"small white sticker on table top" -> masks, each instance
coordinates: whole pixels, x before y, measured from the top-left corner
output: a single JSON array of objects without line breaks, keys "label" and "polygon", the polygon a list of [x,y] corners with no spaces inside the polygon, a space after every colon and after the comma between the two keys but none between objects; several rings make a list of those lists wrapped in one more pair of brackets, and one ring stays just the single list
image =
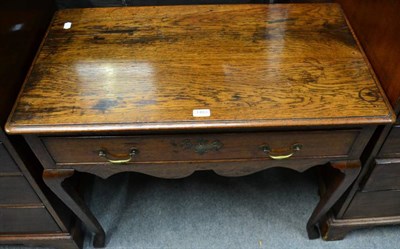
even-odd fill
[{"label": "small white sticker on table top", "polygon": [[210,109],[194,109],[193,112],[193,117],[208,117],[212,114],[211,113]]},{"label": "small white sticker on table top", "polygon": [[72,25],[72,23],[70,22],[65,22],[63,28],[66,29],[70,29]]}]

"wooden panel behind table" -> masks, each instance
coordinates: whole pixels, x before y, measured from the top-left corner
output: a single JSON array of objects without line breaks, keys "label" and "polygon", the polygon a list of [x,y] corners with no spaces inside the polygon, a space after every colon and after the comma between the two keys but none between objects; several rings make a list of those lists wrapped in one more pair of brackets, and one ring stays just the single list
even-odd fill
[{"label": "wooden panel behind table", "polygon": [[0,124],[4,124],[13,105],[22,83],[31,65],[33,59],[50,20],[53,11],[51,1],[47,0],[36,1],[35,4],[27,0],[12,1],[10,0],[5,0],[0,3],[0,70],[1,87],[0,110],[2,110],[2,115],[0,115]]},{"label": "wooden panel behind table", "polygon": [[340,3],[368,57],[392,105],[395,106],[396,102],[400,95],[400,64],[399,62],[400,52],[400,18],[399,14],[400,8],[400,2],[395,0],[386,0],[382,1],[370,0],[335,0]]}]

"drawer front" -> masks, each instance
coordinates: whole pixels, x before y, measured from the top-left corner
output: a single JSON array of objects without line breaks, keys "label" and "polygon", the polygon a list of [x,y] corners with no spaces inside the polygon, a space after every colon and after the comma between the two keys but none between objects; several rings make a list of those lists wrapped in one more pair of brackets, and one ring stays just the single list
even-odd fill
[{"label": "drawer front", "polygon": [[378,159],[375,161],[375,165],[368,178],[367,179],[363,188],[363,191],[387,190],[400,190],[400,159]]},{"label": "drawer front", "polygon": [[393,127],[386,140],[379,154],[379,157],[387,157],[385,158],[392,157],[400,157],[400,125],[398,125]]},{"label": "drawer front", "polygon": [[40,199],[37,196],[26,179],[22,176],[4,176],[0,178],[0,205],[5,204],[34,204],[41,203]]},{"label": "drawer front", "polygon": [[353,199],[345,213],[343,218],[369,218],[378,217],[395,216],[400,215],[400,190],[392,190],[390,191],[384,191],[362,192],[358,192]]},{"label": "drawer front", "polygon": [[347,157],[355,140],[359,134],[359,130],[344,130],[342,131],[322,131],[251,133],[221,134],[201,134],[191,135],[187,134],[171,135],[150,135],[119,137],[48,137],[42,138],[44,144],[56,163],[105,163],[109,159],[125,159],[130,157],[129,153],[134,147],[137,151],[131,162],[161,162],[215,160],[256,159],[270,159],[272,157],[293,155],[290,158],[322,158]]},{"label": "drawer front", "polygon": [[45,208],[0,208],[0,234],[21,233],[46,233],[61,232],[60,228],[57,225]]},{"label": "drawer front", "polygon": [[0,174],[3,173],[19,172],[19,170],[16,164],[6,149],[3,143],[0,142]]}]

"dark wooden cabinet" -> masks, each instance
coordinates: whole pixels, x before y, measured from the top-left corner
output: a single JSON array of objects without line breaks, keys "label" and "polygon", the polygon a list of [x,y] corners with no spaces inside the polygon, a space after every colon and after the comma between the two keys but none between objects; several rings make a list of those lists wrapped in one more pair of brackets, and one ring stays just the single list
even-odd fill
[{"label": "dark wooden cabinet", "polygon": [[381,150],[380,151],[378,156],[381,158],[400,158],[400,122],[398,122],[398,124],[393,126],[390,132],[390,133],[386,139]]},{"label": "dark wooden cabinet", "polygon": [[351,203],[345,213],[343,219],[373,218],[382,217],[386,217],[399,216],[400,214],[399,208],[400,204],[400,190],[373,191],[369,192],[362,190],[357,192],[353,198]]},{"label": "dark wooden cabinet", "polygon": [[342,239],[350,231],[354,229],[382,225],[400,224],[400,99],[400,65],[397,61],[400,57],[400,15],[400,2],[388,0],[383,1],[363,0],[338,0],[342,5],[347,16],[387,95],[398,116],[396,124],[380,127],[371,140],[362,157],[363,169],[345,198],[336,206],[336,212],[329,217],[323,225],[324,238],[328,240]]},{"label": "dark wooden cabinet", "polygon": [[80,248],[82,244],[81,232],[74,218],[69,210],[53,196],[53,194],[46,188],[41,179],[42,167],[22,139],[15,140],[15,138],[6,136],[3,130],[0,130],[0,240],[0,244],[21,244],[37,246],[49,246],[57,248],[74,249]]},{"label": "dark wooden cabinet", "polygon": [[374,164],[371,168],[371,173],[366,177],[365,182],[363,189],[365,191],[374,191],[395,190],[400,189],[400,159],[395,158],[393,159],[376,159]]},{"label": "dark wooden cabinet", "polygon": [[[61,232],[59,228],[52,217],[49,213],[46,208],[42,207],[34,208],[29,207],[25,208],[1,208],[0,215],[0,233],[9,234],[11,233],[20,235],[21,234],[27,234],[34,235],[42,233],[45,234],[57,234]],[[30,245],[48,245],[57,247],[57,243],[51,242],[50,244],[51,236],[47,236],[49,242],[45,241],[46,239],[40,242],[35,242],[31,240],[17,241],[14,242],[18,244],[22,243]]]},{"label": "dark wooden cabinet", "polygon": [[330,240],[334,240],[343,239],[350,231],[355,229],[375,226],[400,224],[400,167],[399,146],[397,133],[398,133],[398,123],[393,126],[387,126],[377,132],[376,136],[369,142],[370,150],[367,149],[363,159],[364,164],[361,173],[346,197],[336,207],[336,211],[322,224],[322,232],[325,239]]},{"label": "dark wooden cabinet", "polygon": [[40,200],[37,196],[34,191],[30,186],[27,180],[22,176],[17,173],[16,175],[8,175],[0,177],[0,190],[1,188],[0,197],[0,205],[26,204],[29,205],[29,204],[36,205],[40,205]]},{"label": "dark wooden cabinet", "polygon": [[11,1],[11,0],[0,1],[0,119],[0,244],[19,244],[70,249],[78,249],[82,244],[79,230],[72,214],[45,186],[41,178],[43,169],[39,162],[33,154],[22,137],[14,136],[7,136],[4,131],[4,125],[41,41],[54,12],[54,3],[49,0],[32,1],[26,0]]},{"label": "dark wooden cabinet", "polygon": [[11,173],[15,172],[19,172],[18,167],[14,161],[12,159],[2,142],[0,142],[0,159],[1,165],[0,170],[0,174]]},{"label": "dark wooden cabinet", "polygon": [[[355,194],[343,216],[344,219],[391,217],[400,217],[400,157],[382,157],[385,155],[396,155],[395,152],[400,153],[400,143],[393,143],[393,141],[398,140],[398,137],[393,137],[396,133],[396,126],[394,126],[389,133],[384,142],[382,148],[370,165],[366,165],[368,171],[360,183],[359,189]],[[398,222],[395,218],[394,220],[394,224]]]}]

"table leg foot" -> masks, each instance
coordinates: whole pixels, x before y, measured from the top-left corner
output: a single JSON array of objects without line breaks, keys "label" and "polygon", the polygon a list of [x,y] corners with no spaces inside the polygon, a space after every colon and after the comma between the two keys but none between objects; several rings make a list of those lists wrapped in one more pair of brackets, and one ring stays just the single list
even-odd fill
[{"label": "table leg foot", "polygon": [[64,181],[68,178],[73,176],[76,170],[70,169],[46,169],[43,173],[43,179],[46,185],[62,200],[65,205],[69,207],[86,226],[91,232],[95,233],[94,242],[94,247],[105,247],[105,233],[102,227],[98,221],[92,213],[89,208],[79,195],[75,189],[69,184]]},{"label": "table leg foot", "polygon": [[333,225],[332,227],[322,227],[321,230],[322,238],[327,241],[332,241],[343,240],[348,233],[354,228],[350,227],[342,227]]},{"label": "table leg foot", "polygon": [[318,224],[321,220],[355,180],[359,173],[361,168],[361,164],[359,160],[354,161],[350,161],[330,162],[330,168],[332,171],[332,175],[339,174],[336,181],[333,181],[326,189],[325,193],[321,197],[319,202],[313,212],[307,224],[307,230],[309,239],[314,239],[319,238]]},{"label": "table leg foot", "polygon": [[105,233],[103,232],[104,233],[99,233],[95,234],[93,242],[93,246],[96,248],[101,248],[105,247]]},{"label": "table leg foot", "polygon": [[319,231],[317,227],[315,226],[307,226],[307,231],[308,237],[310,240],[317,239],[320,237]]}]

